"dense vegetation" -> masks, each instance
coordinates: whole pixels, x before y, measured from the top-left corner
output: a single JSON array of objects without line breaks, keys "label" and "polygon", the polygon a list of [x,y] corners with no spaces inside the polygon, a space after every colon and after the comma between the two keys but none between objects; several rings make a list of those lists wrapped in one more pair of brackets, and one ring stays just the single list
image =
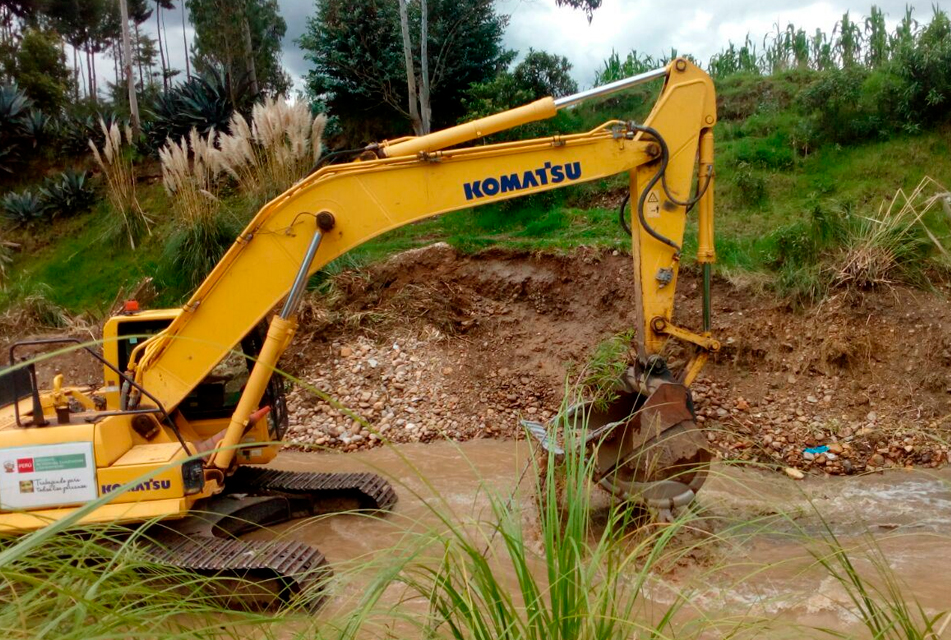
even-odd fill
[{"label": "dense vegetation", "polygon": [[[219,16],[200,0],[187,1],[196,30],[192,66],[203,73],[181,78],[165,62],[169,42],[157,41],[162,69],[155,73],[155,48],[141,31],[134,42],[138,94],[144,106],[140,132],[129,128],[127,97],[120,89],[118,31],[109,0],[91,4],[85,14],[72,14],[53,0],[0,4],[11,18],[1,60],[9,83],[0,90],[0,167],[9,175],[0,185],[0,273],[3,305],[41,296],[71,312],[103,313],[121,289],[153,277],[161,304],[176,304],[193,288],[260,204],[308,172],[313,153],[324,149],[306,124],[287,124],[306,139],[307,157],[281,158],[267,150],[274,142],[251,114],[282,113],[282,100],[268,101],[288,87],[274,50],[255,46],[256,38],[277,38],[285,28],[274,3],[234,6],[237,13]],[[951,22],[941,9],[920,22],[909,9],[891,33],[876,7],[861,21],[846,13],[829,34],[779,26],[761,42],[730,43],[705,64],[717,83],[720,119],[717,130],[719,269],[729,275],[751,273],[779,292],[812,299],[847,281],[872,286],[901,279],[923,284],[945,273],[941,249],[949,224],[937,199],[951,167],[948,101],[951,97]],[[319,2],[302,42],[313,65],[308,81],[313,112],[327,111],[330,148],[358,147],[370,139],[403,135],[426,120],[439,127],[515,106],[545,95],[564,95],[577,90],[569,60],[533,49],[521,56],[500,46],[507,19],[484,0],[471,0],[459,14],[456,3],[429,2],[425,20],[419,2],[409,2],[403,48],[398,3],[363,0],[353,3]],[[565,249],[584,243],[621,248],[627,245],[613,210],[626,182],[620,177],[504,204],[455,213],[392,232],[347,257],[349,266],[440,238],[468,251],[499,243],[511,247]],[[903,250],[883,276],[850,278],[840,272],[882,203],[902,187],[910,194],[926,173],[938,181],[912,197],[910,222],[891,221]],[[623,95],[561,113],[554,119],[494,136],[498,140],[590,129],[611,118],[644,118],[658,89],[650,85]],[[116,81],[107,93],[66,63],[62,42],[90,55],[109,48],[118,55]],[[623,56],[612,52],[592,81],[598,85],[663,64],[677,53],[657,58],[633,51]],[[223,162],[227,144],[260,174],[257,178]],[[424,26],[429,51],[452,50],[425,74]],[[154,15],[150,6],[130,3],[133,27]],[[183,173],[177,184],[169,167],[174,155]],[[215,30],[238,20],[235,38]],[[411,101],[406,69],[417,75]],[[165,0],[155,5],[155,13],[175,7]],[[245,25],[256,57],[248,59]],[[598,3],[569,3],[590,12]],[[195,151],[210,146],[206,163]],[[209,195],[189,199],[189,189]]]}]

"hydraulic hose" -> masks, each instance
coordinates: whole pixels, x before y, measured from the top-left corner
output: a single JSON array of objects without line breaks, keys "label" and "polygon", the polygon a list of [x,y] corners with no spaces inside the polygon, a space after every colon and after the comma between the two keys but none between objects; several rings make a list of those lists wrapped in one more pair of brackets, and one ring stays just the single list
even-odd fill
[{"label": "hydraulic hose", "polygon": [[[633,130],[646,133],[656,140],[661,150],[661,159],[658,169],[641,192],[637,206],[637,215],[640,224],[651,237],[671,247],[679,254],[682,248],[668,238],[659,233],[648,224],[644,215],[644,206],[647,196],[659,180],[668,200],[679,206],[685,206],[687,214],[702,197],[711,184],[712,178],[712,166],[708,171],[705,182],[701,188],[698,180],[697,194],[685,201],[680,201],[671,193],[666,182],[666,170],[669,163],[669,149],[662,135],[652,127],[631,123],[630,125]],[[628,235],[632,235],[632,230],[625,220],[624,211],[631,197],[627,193],[620,206],[619,211],[619,221],[622,227]]]}]

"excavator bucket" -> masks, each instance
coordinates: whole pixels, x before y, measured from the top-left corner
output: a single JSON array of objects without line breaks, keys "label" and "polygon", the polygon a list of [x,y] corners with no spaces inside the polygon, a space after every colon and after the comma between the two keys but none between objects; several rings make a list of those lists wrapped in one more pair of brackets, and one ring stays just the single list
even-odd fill
[{"label": "excavator bucket", "polygon": [[611,494],[616,500],[641,504],[656,512],[661,520],[671,520],[676,510],[691,503],[704,482],[711,457],[704,437],[697,424],[689,389],[675,382],[663,382],[648,396],[637,393],[622,392],[604,408],[588,402],[575,405],[546,424],[524,421],[523,425],[540,443],[545,450],[554,453],[557,459],[563,457],[567,447],[584,447],[586,456],[591,456],[592,480]]}]

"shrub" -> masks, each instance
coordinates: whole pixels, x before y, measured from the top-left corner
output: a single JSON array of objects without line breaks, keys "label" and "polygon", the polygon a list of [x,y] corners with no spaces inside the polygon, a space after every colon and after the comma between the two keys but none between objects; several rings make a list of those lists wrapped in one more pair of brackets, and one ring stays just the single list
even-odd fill
[{"label": "shrub", "polygon": [[95,193],[88,179],[87,171],[78,171],[70,169],[63,172],[54,178],[48,178],[40,190],[50,217],[69,216],[86,211],[91,208],[95,201]]},{"label": "shrub", "polygon": [[770,169],[787,169],[795,165],[796,155],[792,145],[784,132],[776,131],[765,137],[761,138],[741,138],[733,143],[733,153],[737,163]]},{"label": "shrub", "polygon": [[29,228],[46,216],[46,209],[43,200],[33,191],[27,189],[20,192],[9,192],[0,201],[4,217],[11,221],[14,225]]},{"label": "shrub", "polygon": [[736,167],[733,180],[740,194],[740,200],[746,204],[759,207],[763,206],[767,200],[767,190],[765,178],[755,172],[749,164],[745,162],[741,162]]},{"label": "shrub", "polygon": [[89,151],[89,141],[92,140],[96,146],[101,147],[105,145],[105,137],[100,122],[104,122],[109,128],[113,123],[120,124],[113,114],[107,112],[99,115],[84,115],[76,114],[64,115],[56,121],[56,136],[61,142],[63,151],[70,156],[81,156]]},{"label": "shrub", "polygon": [[22,128],[26,141],[35,148],[47,142],[49,135],[52,131],[51,120],[47,115],[40,111],[32,108],[22,119]]},{"label": "shrub", "polygon": [[[129,241],[131,247],[135,250],[135,243],[144,231],[151,234],[150,224],[151,220],[142,209],[136,197],[136,181],[134,169],[130,154],[122,141],[122,134],[118,125],[114,122],[108,128],[104,120],[99,121],[105,139],[101,153],[93,139],[88,140],[88,144],[93,153],[95,160],[102,170],[106,180],[108,194],[112,213],[115,217],[112,231],[118,236],[124,234]],[[131,129],[126,124],[124,128],[126,144],[131,146],[133,142]]]}]

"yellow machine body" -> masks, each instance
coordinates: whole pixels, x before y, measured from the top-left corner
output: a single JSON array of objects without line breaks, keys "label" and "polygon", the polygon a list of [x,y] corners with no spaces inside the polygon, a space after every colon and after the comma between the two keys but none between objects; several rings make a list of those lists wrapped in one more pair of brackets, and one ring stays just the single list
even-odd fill
[{"label": "yellow machine body", "polygon": [[[628,173],[633,213],[648,184],[643,211],[649,230],[632,214],[633,280],[636,288],[637,346],[642,358],[659,353],[670,336],[692,343],[697,351],[684,376],[688,385],[717,344],[707,333],[688,331],[671,323],[687,210],[695,179],[702,194],[697,204],[699,218],[698,261],[713,261],[713,127],[716,121],[716,100],[711,78],[688,60],[676,59],[655,77],[665,77],[657,102],[643,126],[613,120],[591,131],[523,141],[452,148],[491,133],[554,115],[561,106],[552,98],[443,131],[374,146],[377,159],[324,166],[263,207],[182,309],[136,312],[111,318],[103,330],[104,385],[96,391],[43,394],[41,417],[28,396],[0,409],[0,475],[20,475],[17,459],[56,458],[52,446],[73,447],[65,462],[43,461],[49,478],[88,484],[81,500],[45,506],[30,503],[28,494],[12,496],[0,481],[0,531],[23,533],[74,512],[76,506],[140,478],[139,484],[85,516],[85,522],[135,521],[186,516],[196,500],[218,494],[237,465],[267,463],[280,448],[266,418],[255,420],[279,360],[298,328],[293,308],[272,318],[234,406],[224,415],[201,415],[202,386],[249,332],[265,320],[300,281],[343,254],[388,231],[439,214]],[[667,144],[665,184],[655,180],[663,155],[655,135]],[[69,399],[83,406],[57,424]],[[59,470],[58,465],[78,464],[80,454],[85,466]],[[189,415],[191,401],[200,416]]]}]

